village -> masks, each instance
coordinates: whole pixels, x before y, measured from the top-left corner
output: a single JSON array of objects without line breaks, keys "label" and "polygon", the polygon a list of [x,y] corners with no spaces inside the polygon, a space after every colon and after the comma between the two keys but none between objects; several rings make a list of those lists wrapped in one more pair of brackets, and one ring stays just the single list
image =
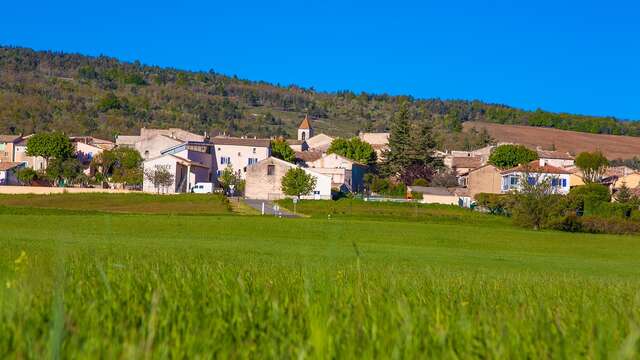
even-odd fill
[{"label": "village", "polygon": [[[311,119],[305,117],[298,127],[296,139],[281,139],[294,153],[293,161],[286,161],[273,155],[273,139],[228,136],[223,134],[212,137],[192,133],[178,128],[160,129],[141,128],[138,135],[119,135],[114,142],[88,136],[70,137],[77,158],[88,176],[99,169],[90,166],[94,158],[104,152],[119,148],[135,150],[142,158],[143,182],[137,186],[112,183],[99,186],[41,183],[21,180],[18,174],[21,169],[32,169],[38,172],[45,172],[48,161],[41,156],[30,156],[27,147],[30,136],[0,135],[0,183],[2,192],[30,192],[24,187],[64,186],[66,191],[94,188],[98,191],[139,191],[164,194],[225,192],[229,195],[240,196],[250,199],[274,201],[289,197],[282,189],[282,179],[291,168],[302,169],[313,181],[313,187],[308,193],[298,194],[300,199],[329,200],[340,194],[359,194],[370,200],[414,201],[469,207],[474,206],[478,194],[503,194],[518,191],[521,186],[520,178],[534,174],[539,179],[549,179],[556,194],[567,194],[571,188],[585,184],[582,170],[575,165],[575,155],[553,150],[533,149],[537,154],[536,160],[506,169],[499,168],[489,162],[493,149],[504,144],[498,143],[471,151],[435,151],[434,156],[441,160],[446,170],[455,177],[455,182],[444,186],[433,186],[419,182],[408,184],[403,195],[394,198],[375,193],[367,185],[367,174],[371,166],[328,151],[335,138],[322,133],[316,134]],[[624,185],[636,193],[640,180],[640,172],[625,166],[607,167],[598,182],[607,186],[613,194]],[[357,135],[361,141],[370,145],[377,155],[377,162],[382,162],[389,145],[389,133],[363,133]],[[226,187],[219,181],[224,172],[238,180]],[[32,191],[40,193],[47,191],[40,188]]]}]

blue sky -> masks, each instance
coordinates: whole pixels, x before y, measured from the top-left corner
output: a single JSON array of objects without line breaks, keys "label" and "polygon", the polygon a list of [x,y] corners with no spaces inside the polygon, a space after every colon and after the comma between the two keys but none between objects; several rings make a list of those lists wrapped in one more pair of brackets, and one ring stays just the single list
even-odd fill
[{"label": "blue sky", "polygon": [[640,119],[640,2],[628,0],[592,1],[555,0],[517,1],[360,1],[187,1],[179,2],[117,0],[106,2],[74,1],[6,1],[0,23],[0,44],[96,55],[103,54],[130,61],[137,60],[148,64],[195,70],[210,70],[251,79],[283,84],[293,83],[320,90],[333,91],[345,89],[378,93],[406,94],[422,98],[477,99],[525,108]]}]

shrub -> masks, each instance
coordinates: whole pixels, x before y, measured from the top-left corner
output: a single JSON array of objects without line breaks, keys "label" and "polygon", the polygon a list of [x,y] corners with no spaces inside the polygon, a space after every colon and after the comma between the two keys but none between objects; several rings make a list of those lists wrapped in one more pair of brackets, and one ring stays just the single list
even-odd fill
[{"label": "shrub", "polygon": [[581,230],[586,232],[595,233],[624,234],[633,234],[640,233],[640,222],[619,218],[605,218],[597,216],[585,216],[580,219],[581,225]]},{"label": "shrub", "polygon": [[500,215],[508,215],[508,206],[510,202],[509,195],[501,194],[484,193],[480,193],[475,196],[476,201],[477,205],[488,210],[491,214]]},{"label": "shrub", "polygon": [[414,191],[412,191],[411,194],[411,199],[416,200],[422,200],[423,198],[423,193]]},{"label": "shrub", "polygon": [[581,212],[585,211],[585,203],[593,204],[602,202],[606,203],[610,202],[611,198],[609,190],[606,186],[599,184],[587,184],[585,185],[576,187],[571,189],[567,197],[568,207],[576,211]]},{"label": "shrub", "polygon": [[425,186],[425,187],[429,185],[428,181],[426,179],[420,178],[421,179],[417,179],[413,182],[412,186]]}]

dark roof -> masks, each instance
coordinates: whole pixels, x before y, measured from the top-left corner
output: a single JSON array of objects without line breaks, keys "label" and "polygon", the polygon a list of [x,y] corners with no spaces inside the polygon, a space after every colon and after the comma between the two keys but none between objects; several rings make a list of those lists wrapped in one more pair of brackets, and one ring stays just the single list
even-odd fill
[{"label": "dark roof", "polygon": [[570,154],[558,151],[542,150],[537,150],[538,156],[539,158],[550,159],[572,160],[575,158],[570,155]]},{"label": "dark roof", "polygon": [[269,147],[272,140],[266,139],[239,138],[221,137],[215,137],[211,139],[212,143],[216,145],[230,145],[239,146],[260,147]]},{"label": "dark roof", "polygon": [[23,165],[23,163],[17,162],[0,162],[0,171],[6,171],[17,167]]},{"label": "dark roof", "polygon": [[0,135],[0,143],[13,143],[21,139],[21,136],[19,135]]},{"label": "dark roof", "polygon": [[296,159],[302,161],[307,162],[311,162],[320,159],[323,155],[324,154],[320,151],[295,151]]},{"label": "dark roof", "polygon": [[466,157],[453,157],[452,160],[452,167],[461,168],[469,168],[474,169],[479,167],[483,165],[482,162],[482,158],[477,156],[470,156]]},{"label": "dark roof", "polygon": [[514,172],[544,173],[551,174],[571,174],[571,172],[565,169],[549,165],[540,166],[539,161],[535,160],[528,164],[515,167],[501,172],[502,174],[506,174]]},{"label": "dark roof", "polygon": [[415,186],[411,186],[409,187],[412,192],[418,192],[424,194],[433,195],[446,196],[450,196],[455,195],[448,188],[444,187],[433,187]]}]

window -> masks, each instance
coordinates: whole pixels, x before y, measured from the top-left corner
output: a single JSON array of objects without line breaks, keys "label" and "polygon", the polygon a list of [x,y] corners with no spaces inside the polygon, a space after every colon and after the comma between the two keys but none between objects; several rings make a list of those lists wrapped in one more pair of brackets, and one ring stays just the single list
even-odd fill
[{"label": "window", "polygon": [[518,184],[518,178],[515,176],[511,176],[510,179],[510,185],[514,186]]},{"label": "window", "polygon": [[306,132],[303,131],[302,134],[301,140],[304,141],[306,140]]},{"label": "window", "polygon": [[533,177],[528,177],[527,181],[529,185],[535,185],[536,183],[536,179]]},{"label": "window", "polygon": [[567,179],[562,179],[562,187],[567,187]]},{"label": "window", "polygon": [[149,157],[149,152],[147,149],[144,153],[144,157],[147,158]]},{"label": "window", "polygon": [[238,152],[237,155],[239,157],[241,157],[242,156],[241,152]]},{"label": "window", "polygon": [[554,188],[555,187],[559,186],[560,182],[559,183],[559,179],[554,177],[554,178],[551,179],[551,184]]},{"label": "window", "polygon": [[256,150],[255,146],[252,150],[252,153],[255,154],[256,154]]},{"label": "window", "polygon": [[320,191],[314,191],[313,194],[316,195],[320,195]]},{"label": "window", "polygon": [[257,163],[258,161],[258,159],[256,158],[248,158],[248,165],[252,165]]},{"label": "window", "polygon": [[220,159],[220,163],[223,165],[227,164],[231,164],[231,158],[229,157],[221,157]]},{"label": "window", "polygon": [[272,176],[275,175],[275,165],[268,165],[267,168],[267,174],[268,176]]}]

